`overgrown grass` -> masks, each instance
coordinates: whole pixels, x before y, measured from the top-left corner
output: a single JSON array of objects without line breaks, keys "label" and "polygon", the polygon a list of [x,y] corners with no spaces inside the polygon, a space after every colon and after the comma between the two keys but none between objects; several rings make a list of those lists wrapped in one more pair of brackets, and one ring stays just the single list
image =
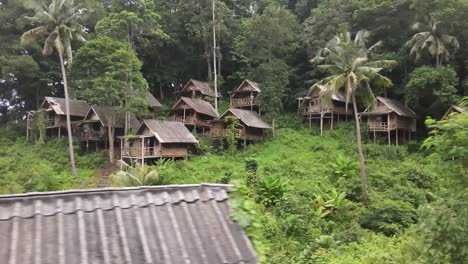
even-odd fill
[{"label": "overgrown grass", "polygon": [[71,174],[70,166],[67,147],[64,140],[50,140],[45,144],[34,144],[26,141],[22,138],[15,139],[12,135],[14,131],[10,128],[3,128],[0,132],[1,135],[0,140],[0,193],[2,194],[38,191],[48,191],[72,189],[78,188],[82,183],[84,187],[90,188],[96,186],[98,168],[106,162],[106,153],[83,155],[76,155],[77,167],[79,177],[75,179]]}]

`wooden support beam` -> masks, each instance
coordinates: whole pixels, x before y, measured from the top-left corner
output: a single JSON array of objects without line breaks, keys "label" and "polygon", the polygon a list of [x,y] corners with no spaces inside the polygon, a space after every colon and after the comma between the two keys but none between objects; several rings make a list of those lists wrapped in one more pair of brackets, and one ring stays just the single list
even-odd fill
[{"label": "wooden support beam", "polygon": [[391,139],[390,126],[390,116],[388,113],[387,118],[388,129],[387,127],[388,134],[388,145],[392,144],[391,143]]},{"label": "wooden support beam", "polygon": [[323,112],[321,112],[320,123],[320,134],[322,137],[323,133],[323,114],[324,116]]},{"label": "wooden support beam", "polygon": [[398,133],[398,129],[396,128],[395,132],[396,130],[396,143],[397,147],[399,144],[398,140],[399,141]]},{"label": "wooden support beam", "polygon": [[141,138],[141,157],[142,167],[144,167],[144,138]]}]

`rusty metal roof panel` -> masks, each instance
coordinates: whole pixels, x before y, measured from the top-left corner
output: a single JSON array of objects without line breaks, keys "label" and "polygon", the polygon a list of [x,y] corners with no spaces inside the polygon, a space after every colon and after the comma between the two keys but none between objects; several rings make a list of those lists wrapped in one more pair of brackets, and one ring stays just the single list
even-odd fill
[{"label": "rusty metal roof panel", "polygon": [[69,191],[0,196],[0,235],[3,245],[0,249],[0,259],[12,264],[45,263],[85,263],[155,263],[259,263],[252,245],[242,228],[229,219],[228,185],[212,184],[200,184],[198,185],[178,185]]},{"label": "rusty metal roof panel", "polygon": [[144,123],[161,143],[193,143],[197,145],[198,141],[193,135],[185,126],[182,122],[174,121],[147,120],[143,120]]}]

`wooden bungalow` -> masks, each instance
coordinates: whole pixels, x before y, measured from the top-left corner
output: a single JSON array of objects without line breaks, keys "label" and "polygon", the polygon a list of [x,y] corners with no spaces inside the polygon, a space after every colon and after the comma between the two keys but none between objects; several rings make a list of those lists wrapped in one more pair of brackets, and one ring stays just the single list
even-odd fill
[{"label": "wooden bungalow", "polygon": [[179,93],[180,98],[181,97],[188,97],[194,99],[203,99],[207,97],[211,98],[220,97],[220,95],[215,93],[208,83],[199,81],[198,80],[190,79],[185,85]]},{"label": "wooden bungalow", "polygon": [[173,107],[170,113],[173,115],[175,121],[183,122],[189,129],[194,129],[198,132],[204,134],[209,131],[211,125],[209,121],[219,118],[219,114],[209,102],[200,99],[196,99],[185,97],[181,97],[177,103]]},{"label": "wooden bungalow", "polygon": [[[118,108],[112,107],[92,106],[88,112],[88,113],[80,125],[80,132],[78,135],[78,140],[86,145],[86,150],[89,150],[89,145],[91,142],[98,151],[100,145],[106,149],[109,142],[108,132],[109,125],[114,128],[114,138],[125,135],[125,117],[126,113],[117,109]],[[128,127],[130,129],[136,129],[139,127],[140,123],[133,113],[127,113],[129,118]]]},{"label": "wooden bungalow", "polygon": [[217,120],[211,122],[212,126],[210,131],[210,135],[212,139],[224,139],[228,137],[229,131],[229,124],[226,120],[227,117],[233,117],[239,121],[239,126],[236,131],[236,137],[245,144],[247,142],[264,141],[264,129],[272,129],[272,126],[262,120],[262,119],[258,113],[253,111],[241,109],[234,108],[230,108]]},{"label": "wooden bungalow", "polygon": [[257,98],[258,94],[261,92],[259,84],[255,82],[248,80],[244,80],[238,88],[231,93],[230,100],[230,108],[236,108],[247,109],[253,111],[258,111]]},{"label": "wooden bungalow", "polygon": [[[41,108],[46,110],[45,119],[45,123],[46,135],[50,137],[53,136],[61,137],[61,135],[67,135],[66,109],[65,104],[65,99],[56,97],[47,97],[46,96],[41,106]],[[77,132],[75,130],[78,126],[80,121],[86,116],[90,108],[86,101],[71,99],[69,101],[70,116],[72,124],[72,128],[73,132]]]},{"label": "wooden bungalow", "polygon": [[144,120],[136,132],[135,136],[129,137],[121,138],[121,159],[137,160],[143,164],[147,161],[162,158],[187,158],[189,148],[198,143],[197,139],[190,132],[182,122],[170,121]]},{"label": "wooden bungalow", "polygon": [[346,109],[346,96],[344,92],[339,92],[331,94],[331,102],[324,103],[321,98],[324,91],[317,87],[310,90],[306,97],[298,98],[298,109],[301,114],[308,123],[310,129],[314,123],[320,126],[322,135],[324,127],[329,127],[331,130],[337,122],[347,120],[351,116],[353,112],[351,103],[348,103],[348,107]]},{"label": "wooden bungalow", "polygon": [[464,107],[453,105],[447,110],[447,111],[442,118],[443,119],[447,118],[449,115],[453,113],[468,114],[468,107]]},{"label": "wooden bungalow", "polygon": [[375,107],[371,110],[367,110],[359,114],[361,118],[367,118],[367,123],[368,131],[373,134],[374,143],[378,134],[383,134],[387,136],[387,140],[389,145],[393,142],[397,145],[401,142],[405,142],[411,139],[411,133],[416,131],[416,114],[409,108],[399,101],[379,96]]},{"label": "wooden bungalow", "polygon": [[148,105],[148,106],[145,112],[138,113],[138,118],[145,119],[151,119],[155,118],[155,116],[157,108],[162,107],[162,104],[149,92],[147,92],[145,96],[145,99]]}]

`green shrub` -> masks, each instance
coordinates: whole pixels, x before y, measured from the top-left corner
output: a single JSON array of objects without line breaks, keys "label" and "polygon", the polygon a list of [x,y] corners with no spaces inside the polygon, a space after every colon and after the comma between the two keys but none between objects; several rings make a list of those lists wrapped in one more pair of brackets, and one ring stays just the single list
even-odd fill
[{"label": "green shrub", "polygon": [[415,222],[417,217],[415,210],[409,203],[401,201],[387,199],[376,196],[372,196],[368,212],[362,215],[359,221],[362,227],[390,236],[401,232]]},{"label": "green shrub", "polygon": [[288,182],[278,177],[267,176],[260,178],[256,188],[257,201],[264,205],[264,206],[268,208],[274,206],[278,203],[283,199],[283,195],[288,191]]}]

